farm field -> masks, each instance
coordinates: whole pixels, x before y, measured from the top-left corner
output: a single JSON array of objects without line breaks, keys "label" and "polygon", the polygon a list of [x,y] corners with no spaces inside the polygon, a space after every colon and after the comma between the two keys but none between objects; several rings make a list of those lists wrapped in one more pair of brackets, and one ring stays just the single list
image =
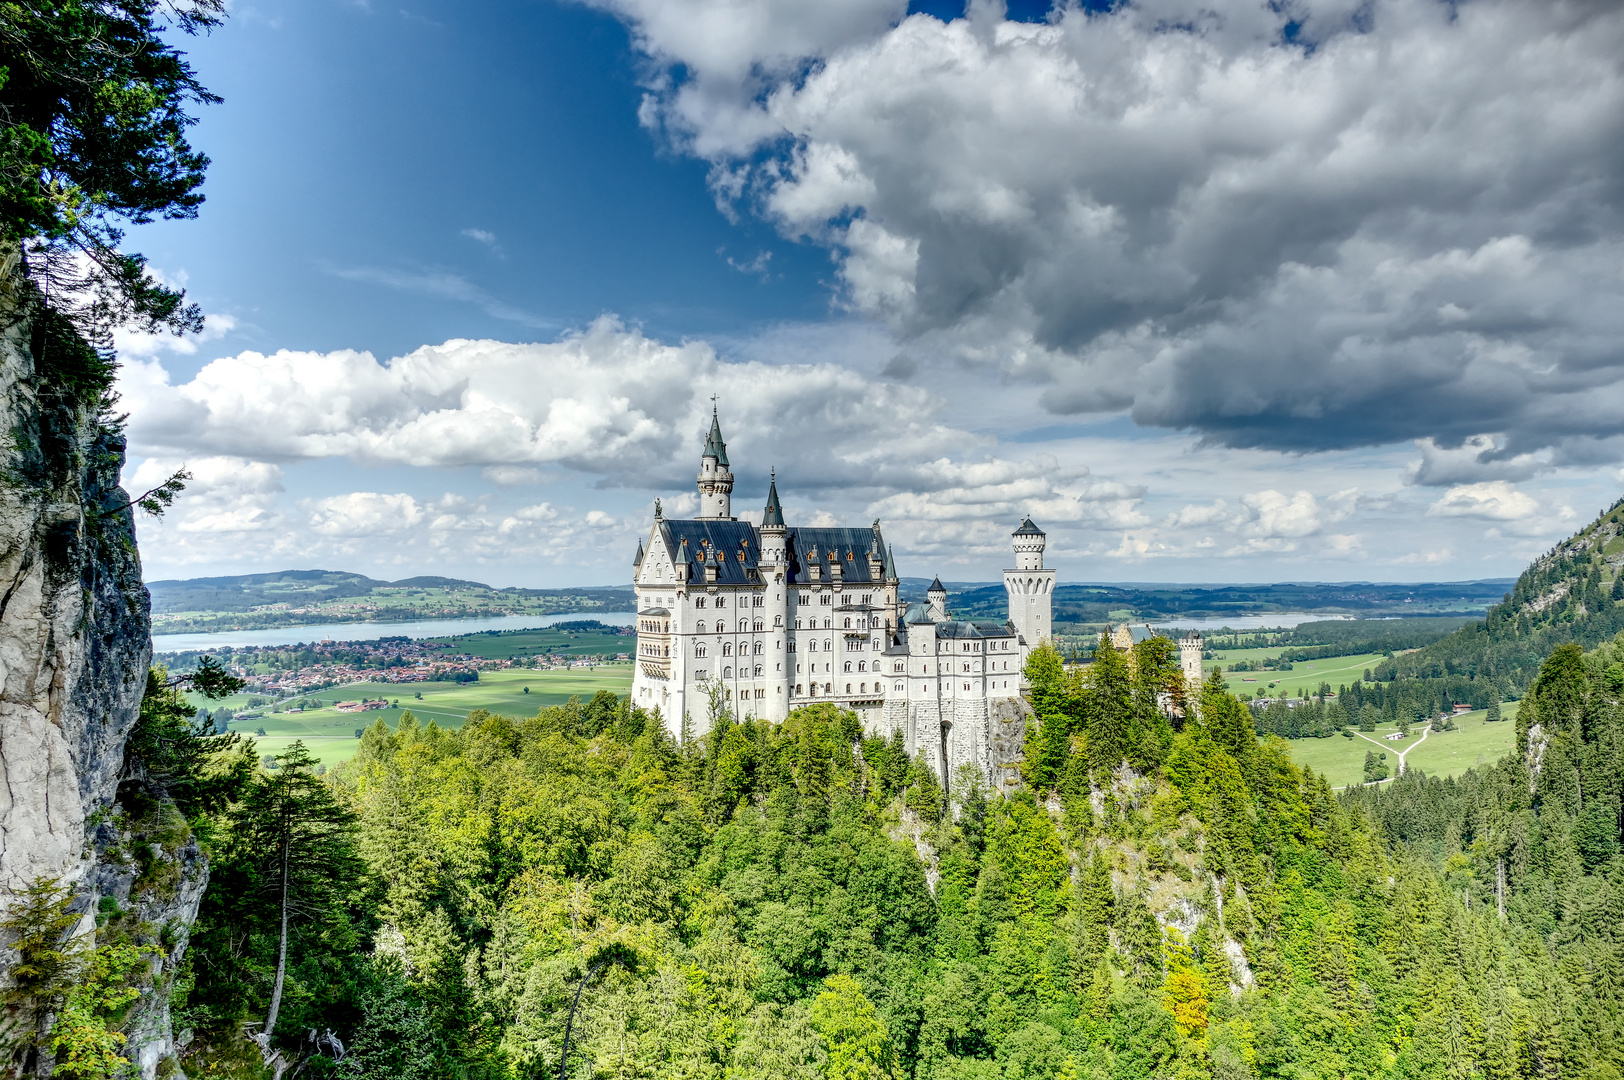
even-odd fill
[{"label": "farm field", "polygon": [[[1518,702],[1502,704],[1503,721],[1493,724],[1486,723],[1484,710],[1457,715],[1457,731],[1433,732],[1406,759],[1407,768],[1420,770],[1433,777],[1456,776],[1474,767],[1488,765],[1514,750],[1515,741],[1515,719]],[[1293,762],[1324,776],[1336,788],[1362,783],[1365,752],[1379,749],[1364,738],[1336,735],[1322,739],[1313,738],[1288,741]],[[1388,749],[1390,773],[1397,774],[1396,752],[1418,743],[1419,733],[1402,742],[1388,743],[1382,738],[1396,729],[1384,725],[1374,732],[1361,733]]]},{"label": "farm field", "polygon": [[[1237,661],[1255,661],[1276,656],[1282,651],[1277,648],[1228,650],[1217,654],[1219,659],[1205,662],[1204,667],[1209,672],[1215,666],[1224,666],[1226,684],[1232,693],[1256,696],[1261,693],[1268,697],[1296,696],[1298,689],[1314,690],[1324,681],[1334,688],[1351,683],[1362,676],[1366,669],[1374,668],[1385,658],[1385,654],[1370,653],[1296,662],[1291,671],[1270,671],[1228,672],[1228,666]],[[1269,683],[1276,683],[1274,689],[1269,689]]]},{"label": "farm field", "polygon": [[[630,663],[614,663],[595,668],[548,672],[528,670],[482,672],[478,683],[422,683],[402,684],[360,683],[324,690],[312,695],[326,703],[324,708],[300,713],[264,713],[259,719],[233,720],[230,728],[253,737],[258,755],[277,754],[301,738],[314,757],[329,765],[347,760],[355,751],[354,731],[381,719],[393,728],[408,709],[423,723],[432,720],[443,727],[459,728],[469,712],[481,708],[509,716],[527,717],[546,706],[565,703],[572,697],[588,699],[602,689],[623,697],[629,690],[634,669]],[[385,698],[398,707],[360,713],[340,713],[332,706],[339,701],[354,701],[364,698]],[[242,696],[211,704],[243,709],[248,698]],[[264,729],[266,736],[253,736],[255,729]]]}]

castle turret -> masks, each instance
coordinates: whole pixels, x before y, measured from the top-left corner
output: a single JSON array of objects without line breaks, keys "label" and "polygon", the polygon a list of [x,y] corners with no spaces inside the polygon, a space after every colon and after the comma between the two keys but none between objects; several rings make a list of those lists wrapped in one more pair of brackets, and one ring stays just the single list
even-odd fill
[{"label": "castle turret", "polygon": [[1177,641],[1179,648],[1181,667],[1190,701],[1190,707],[1193,711],[1203,678],[1203,657],[1204,643],[1199,633],[1192,631]]},{"label": "castle turret", "polygon": [[946,603],[947,591],[937,576],[927,591],[927,601],[931,620],[936,623],[947,622]]},{"label": "castle turret", "polygon": [[718,415],[713,404],[713,421],[703,449],[698,481],[700,508],[696,519],[733,520],[730,510],[730,497],[734,479],[729,467],[725,443],[720,432]]},{"label": "castle turret", "polygon": [[1016,568],[1004,571],[1009,618],[1029,649],[1050,639],[1052,631],[1052,596],[1056,575],[1054,570],[1043,568],[1043,554],[1046,544],[1046,535],[1027,516],[1012,535],[1012,544],[1015,555]]}]

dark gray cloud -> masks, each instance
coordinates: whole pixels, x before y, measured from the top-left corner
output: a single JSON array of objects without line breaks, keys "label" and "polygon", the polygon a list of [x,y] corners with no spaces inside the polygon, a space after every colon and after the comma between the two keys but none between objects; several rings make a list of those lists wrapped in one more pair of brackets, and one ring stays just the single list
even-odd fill
[{"label": "dark gray cloud", "polygon": [[[836,252],[845,302],[937,352],[1046,382],[1042,406],[1060,415],[1126,410],[1141,424],[1191,430],[1224,445],[1310,451],[1426,438],[1445,448],[1491,434],[1476,480],[1507,472],[1506,461],[1562,462],[1611,455],[1624,421],[1624,6],[1545,0],[1301,0],[1297,2],[1142,0],[1105,16],[1067,9],[1047,26],[1004,23],[983,4],[952,24],[921,16],[883,23],[846,5],[812,34],[796,22],[786,40],[768,32],[779,8],[765,4],[755,38],[735,36],[721,59],[702,29],[734,18],[734,3],[687,0],[680,34],[631,2],[605,2],[635,26],[643,46],[666,70],[643,115],[683,147],[714,162],[727,197]],[[802,41],[802,63],[786,61],[782,40]],[[1283,41],[1288,21],[1301,27],[1294,44]]]}]

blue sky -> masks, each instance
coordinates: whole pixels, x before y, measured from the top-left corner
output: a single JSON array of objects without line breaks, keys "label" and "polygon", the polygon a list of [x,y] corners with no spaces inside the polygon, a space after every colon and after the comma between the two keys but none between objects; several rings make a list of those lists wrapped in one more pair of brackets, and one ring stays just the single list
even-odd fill
[{"label": "blue sky", "polygon": [[199,219],[132,229],[131,241],[212,316],[201,341],[123,338],[133,485],[185,463],[197,478],[180,506],[140,532],[149,579],[321,565],[395,577],[434,572],[535,586],[620,582],[656,495],[681,509],[714,392],[740,477],[738,510],[756,510],[769,467],[780,469],[788,512],[804,521],[884,519],[908,573],[991,578],[1022,512],[1050,528],[1052,558],[1072,580],[1398,580],[1503,576],[1614,499],[1620,486],[1619,227],[1619,12],[1597,9],[1582,28],[1547,17],[1544,5],[1483,0],[1453,19],[1436,0],[1294,4],[1150,0],[1118,11],[832,0],[825,6],[709,0],[398,4],[290,0],[234,6],[226,26],[187,45],[203,81],[225,98],[194,130],[213,163]]}]

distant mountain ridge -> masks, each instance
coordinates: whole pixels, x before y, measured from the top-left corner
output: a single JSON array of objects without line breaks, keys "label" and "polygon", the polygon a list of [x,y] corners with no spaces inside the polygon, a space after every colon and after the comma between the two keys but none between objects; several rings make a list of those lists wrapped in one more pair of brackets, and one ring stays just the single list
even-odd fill
[{"label": "distant mountain ridge", "polygon": [[[1498,578],[1436,583],[1385,583],[1373,582],[1246,584],[1183,584],[1061,583],[1055,590],[1053,616],[1057,631],[1074,624],[1099,624],[1123,619],[1157,621],[1266,615],[1274,611],[1354,615],[1365,618],[1478,614],[1500,600],[1515,579]],[[1002,582],[948,582],[949,608],[954,614],[971,618],[997,618],[1007,609],[1007,597]],[[909,599],[923,599],[929,578],[902,578],[902,594]]]},{"label": "distant mountain ridge", "polygon": [[447,619],[601,611],[629,610],[634,602],[631,588],[582,587],[555,589],[494,588],[484,583],[436,575],[422,575],[391,582],[349,572],[314,569],[150,582],[154,633],[209,632],[314,624]]}]

